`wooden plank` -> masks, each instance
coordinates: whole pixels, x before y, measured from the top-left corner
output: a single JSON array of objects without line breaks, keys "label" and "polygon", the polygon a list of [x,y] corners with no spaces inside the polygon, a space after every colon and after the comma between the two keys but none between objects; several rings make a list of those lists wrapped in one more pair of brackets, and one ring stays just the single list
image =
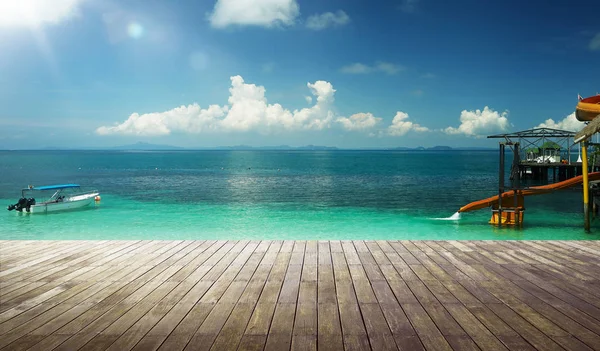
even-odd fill
[{"label": "wooden plank", "polygon": [[323,243],[319,242],[319,259],[317,289],[317,342],[318,350],[338,350],[343,349],[343,341],[335,285],[333,261],[331,255],[331,251],[329,243]]},{"label": "wooden plank", "polygon": [[[68,309],[72,306],[68,304],[60,305],[56,308],[49,310],[48,313],[44,313],[34,319],[26,324],[24,324],[12,331],[12,338],[3,338],[1,342],[11,342],[14,338],[24,334],[34,329],[47,322],[58,314],[62,313],[66,310],[64,309]],[[93,315],[94,310],[96,312],[100,311],[104,307],[105,311],[109,308],[115,305],[105,305],[106,307],[102,306],[98,305],[98,307],[91,310]],[[142,297],[144,293],[148,294],[147,289],[142,289],[138,295]],[[139,281],[131,287],[139,286],[144,283]],[[77,320],[74,320],[66,326],[60,329],[67,328]],[[153,289],[153,285],[149,285],[149,289]],[[160,271],[156,271],[155,275],[160,273]],[[90,321],[93,319],[84,319]],[[84,316],[88,313],[86,312],[83,316]],[[149,274],[147,272],[143,274]],[[132,279],[136,277],[134,276]],[[107,300],[105,299],[103,302]]]},{"label": "wooden plank", "polygon": [[[228,265],[222,274],[199,300],[181,322],[165,340],[160,349],[165,350],[180,350],[187,345],[193,349],[209,349],[232,311],[249,281],[234,281],[235,277],[243,268],[242,264],[248,261],[254,251],[258,247],[257,243],[239,242],[232,247],[230,252],[223,256],[223,261],[218,261],[214,267]],[[252,265],[257,265],[259,261],[255,261]],[[232,251],[236,255],[229,255]],[[211,275],[210,279],[214,279]]]},{"label": "wooden plank", "polygon": [[597,272],[600,267],[600,246],[597,242],[541,241],[222,241],[34,242],[8,241],[0,250],[0,301],[0,346],[8,349],[57,350],[69,349],[154,350],[210,349],[343,349],[503,349],[517,350],[548,349],[595,349],[600,343],[600,282]]},{"label": "wooden plank", "polygon": [[[34,275],[35,282],[42,281],[47,283],[34,287],[34,291],[27,286],[21,288],[2,295],[0,298],[3,306],[0,311],[5,311],[9,308],[21,303],[33,295],[37,295],[45,291],[48,291],[65,282],[74,278],[80,273],[93,269],[93,267],[77,264],[78,259],[74,259],[69,265],[59,264],[56,266],[48,265],[46,261],[42,264],[30,267]],[[91,253],[74,255],[75,257],[84,258],[90,255],[102,255],[102,248],[98,251],[91,250]],[[24,273],[24,277],[12,279],[12,281],[18,281],[21,279],[29,279],[26,272],[18,271],[19,274]],[[0,279],[1,280],[10,279],[8,276]],[[40,270],[45,270],[45,273],[39,274]]]},{"label": "wooden plank", "polygon": [[[544,302],[526,291],[511,283],[504,283],[501,285],[491,286],[490,288],[494,289],[494,294],[521,316],[547,335],[558,337],[565,337],[569,334],[578,338],[589,346],[600,345],[600,337],[565,315],[552,306]],[[555,338],[564,342],[569,342],[569,345],[574,345],[581,346],[576,340]]]},{"label": "wooden plank", "polygon": [[277,303],[273,317],[273,321],[269,330],[265,346],[265,350],[274,350],[274,351],[287,349],[291,348],[292,333],[296,309],[296,302],[292,303]]},{"label": "wooden plank", "polygon": [[[110,347],[110,349],[117,350],[129,350],[133,348],[157,323],[181,301],[197,283],[200,277],[180,282],[172,282],[169,278],[167,281],[178,285],[156,305],[151,309],[130,328],[118,338],[115,341]],[[106,330],[101,334],[109,334],[109,330],[116,324],[114,323]],[[189,271],[188,276],[193,272]]]},{"label": "wooden plank", "polygon": [[343,341],[340,320],[338,307],[337,303],[326,303],[318,303],[318,348],[320,350],[339,350],[343,348]]},{"label": "wooden plank", "polygon": [[403,304],[402,307],[407,316],[426,349],[429,350],[452,350],[451,347],[435,324],[428,315],[421,305],[417,303],[413,303],[409,304]]},{"label": "wooden plank", "polygon": [[507,324],[511,326],[518,334],[539,350],[563,350],[563,348],[547,336],[534,327],[525,320],[519,316],[507,306],[502,304],[488,304],[487,307],[489,308]]},{"label": "wooden plank", "polygon": [[[168,280],[169,273],[165,273],[176,271],[172,269],[170,271],[168,268],[163,272],[142,266],[137,269],[140,270],[144,270],[147,272],[143,274],[136,274],[132,277],[129,278],[129,280],[136,278],[136,283],[126,285],[126,289],[121,289],[121,294],[113,294],[110,299],[102,299],[97,306],[90,310],[91,313],[88,317],[86,312],[58,331],[60,334],[66,333],[70,335],[78,331],[86,325],[91,322],[101,314],[110,311],[111,306],[117,306],[119,302],[119,295],[123,302],[135,295],[128,295],[143,284],[148,282],[148,279],[158,279],[158,283]],[[166,259],[172,255],[173,251],[165,251],[156,258],[159,259]],[[139,279],[142,277],[146,279]],[[153,275],[147,275],[151,273]],[[139,294],[137,291],[135,294]]]},{"label": "wooden plank", "polygon": [[140,245],[136,242],[126,242],[124,243],[107,242],[103,243],[100,243],[86,254],[72,259],[67,262],[64,261],[51,264],[38,264],[30,267],[24,270],[19,271],[18,275],[11,279],[7,279],[7,277],[0,279],[2,283],[2,290],[1,295],[11,290],[10,287],[16,283],[44,281],[47,282],[52,279],[45,278],[50,275],[59,271],[78,264],[84,265],[86,261],[98,256],[99,255],[106,255],[117,251],[122,251],[130,247],[135,247],[136,244]]},{"label": "wooden plank", "polygon": [[303,261],[306,246],[305,242],[296,242],[294,246],[285,277],[279,295],[266,341],[265,350],[273,350],[290,349],[292,341],[292,337],[297,306],[298,297],[300,286]]},{"label": "wooden plank", "polygon": [[[277,302],[287,269],[291,255],[288,253],[280,252],[270,272],[264,287],[244,333],[244,337],[249,336],[263,336],[266,343],[266,338],[268,334],[272,319],[276,308]],[[263,340],[261,339],[253,339],[256,340]]]},{"label": "wooden plank", "polygon": [[47,266],[58,261],[68,259],[74,255],[81,254],[81,251],[86,249],[93,248],[95,243],[88,241],[82,241],[72,245],[69,245],[58,250],[48,252],[47,250],[41,255],[32,256],[21,262],[16,265],[13,265],[9,268],[0,272],[0,278],[8,280],[18,275],[20,271],[22,271],[32,266],[43,263]]},{"label": "wooden plank", "polygon": [[213,350],[222,350],[235,349],[238,345],[243,337],[249,321],[252,315],[264,286],[271,271],[273,264],[263,264],[259,265],[245,289],[227,321],[223,327],[219,332],[212,347]]},{"label": "wooden plank", "polygon": [[360,308],[369,340],[372,349],[381,350],[396,350],[397,348],[394,338],[379,304],[375,303],[368,303],[366,304],[359,304]]},{"label": "wooden plank", "polygon": [[318,262],[316,242],[309,241],[306,244],[297,304],[293,329],[292,342],[292,349],[297,349],[316,350],[317,340],[317,331],[318,327],[317,322],[317,264]]},{"label": "wooden plank", "polygon": [[483,350],[507,350],[507,348],[474,316],[470,312],[467,308],[459,304],[444,304],[445,309],[449,312],[476,344]]},{"label": "wooden plank", "polygon": [[266,336],[260,335],[244,335],[242,339],[238,348],[238,351],[262,351],[266,342]]}]

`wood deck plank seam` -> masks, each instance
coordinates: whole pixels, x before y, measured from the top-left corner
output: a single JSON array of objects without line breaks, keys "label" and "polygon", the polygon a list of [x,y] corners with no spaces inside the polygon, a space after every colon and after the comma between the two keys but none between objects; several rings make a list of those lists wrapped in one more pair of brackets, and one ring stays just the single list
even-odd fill
[{"label": "wood deck plank seam", "polygon": [[[56,280],[40,286],[35,288],[41,291],[48,291],[54,289],[58,286],[65,284],[69,284],[70,279],[65,278],[70,275],[72,279],[77,279],[78,275],[76,274],[77,270],[73,271],[65,276],[60,277]],[[16,308],[21,305],[27,305],[27,300],[23,301],[17,305],[13,303],[6,303],[12,301],[11,300],[4,302],[7,308],[11,306],[11,305],[15,305],[11,308]],[[90,270],[83,272],[80,276],[86,274]],[[19,295],[14,298],[17,298],[23,295]],[[62,293],[67,293],[68,289]],[[8,310],[5,310],[1,313],[4,313]],[[35,304],[30,307],[35,307]],[[26,313],[26,310],[21,311]]]},{"label": "wood deck plank seam", "polygon": [[[73,266],[73,262],[68,262],[70,263],[63,266],[58,266],[53,268],[49,268],[44,266],[40,266],[39,269],[33,270],[33,275],[29,276],[21,277],[24,279],[33,279],[37,277],[35,281],[30,283],[40,282],[49,283],[52,279],[51,277],[56,274],[58,274]],[[92,256],[93,258],[94,256],[105,255],[101,249],[98,252],[94,251],[90,254],[98,253]],[[127,246],[123,247],[119,247],[119,251],[125,250],[129,247],[133,246],[134,244]],[[20,285],[24,292],[30,291],[28,290],[24,290],[28,284]],[[3,301],[6,301],[6,295],[3,295],[3,298],[1,297]],[[16,283],[21,282],[18,280],[11,280]],[[13,291],[15,289],[9,289],[9,292]],[[12,285],[9,286],[12,287]]]},{"label": "wood deck plank seam", "polygon": [[[200,333],[200,331],[204,326],[208,326],[211,316],[221,305],[228,304],[234,304],[229,311],[221,315],[226,315],[226,319],[221,317],[223,323],[219,327],[217,332],[210,334],[210,340],[207,340],[207,344],[202,344],[202,349],[206,345],[206,350],[210,349],[216,340],[219,334],[222,330],[234,309],[237,303],[248,285],[249,280],[245,281],[245,283],[238,288],[239,294],[236,298],[234,294],[235,301],[228,302],[223,300],[228,292],[233,291],[236,277],[240,274],[249,261],[252,255],[258,247],[258,244],[249,243],[247,247],[253,247],[252,251],[249,252],[246,259],[243,264],[238,270],[236,274],[231,281],[228,287],[225,291],[219,298],[209,314],[200,326],[188,343],[188,347],[192,341],[196,337],[209,334]],[[258,266],[258,262],[253,270],[253,274]],[[261,258],[265,255],[263,252]],[[242,255],[237,257],[243,257]],[[188,349],[187,345],[185,349]]]},{"label": "wood deck plank seam", "polygon": [[[215,289],[220,288],[223,292],[219,295],[219,299],[206,312],[193,331],[190,331],[183,340],[184,344],[179,345],[182,350],[189,344],[196,334],[198,330],[214,310],[215,306],[223,295],[228,292],[235,278],[243,268],[243,266],[239,268],[235,275],[228,278],[227,275],[235,259],[240,256],[243,251],[251,243],[247,241],[240,245],[240,242],[233,245],[225,244],[213,255],[204,261],[203,265],[212,265],[211,269],[199,279],[199,284],[202,282],[209,283],[203,290],[200,296],[191,301],[188,308],[186,307],[184,315],[179,318],[175,326],[171,327],[167,335],[156,335],[158,341],[153,345],[153,349],[159,348],[163,350],[170,343],[178,341],[176,334],[185,321],[195,312],[197,307],[207,303],[205,301],[206,296],[213,293]],[[212,278],[211,273],[221,270],[218,276]],[[211,280],[206,280],[206,277],[211,277]],[[237,251],[238,255],[231,255]],[[162,319],[154,326],[158,326]],[[143,338],[138,344],[143,343]],[[147,334],[152,333],[153,328]],[[247,257],[251,257],[251,252]],[[184,297],[189,296],[189,292]],[[224,283],[226,285],[221,288]],[[138,347],[136,344],[134,349]]]},{"label": "wood deck plank seam", "polygon": [[[110,319],[105,327],[95,331],[100,334],[132,310],[139,307],[144,301],[164,287],[168,280],[168,278],[177,272],[170,267],[180,268],[179,267],[170,265],[163,265],[167,260],[189,245],[183,245],[182,241],[173,246],[171,244],[157,243],[161,246],[156,251],[163,252],[157,256],[151,255],[145,258],[150,261],[163,258],[145,273],[131,283],[141,279],[146,282],[136,289],[134,288],[129,293],[113,303],[107,310],[92,321],[81,328],[58,347],[63,349],[65,344],[72,340],[77,340],[77,337],[81,338],[82,332],[94,324],[103,323],[103,318],[111,317],[110,313],[120,306],[124,308],[123,313],[111,321]],[[123,306],[124,301],[130,300],[142,291],[142,295],[133,299],[131,305],[127,304]],[[83,347],[95,338],[93,337],[84,341],[79,347]],[[158,271],[152,273],[148,279],[141,278],[154,270]],[[149,284],[154,286],[148,291],[142,290]],[[166,292],[162,297],[158,294],[160,299],[164,298],[172,289]],[[154,279],[163,275],[162,281]],[[177,246],[184,246],[177,250]],[[115,293],[106,298],[109,298],[118,292]],[[125,287],[129,286],[130,282]]]},{"label": "wood deck plank seam", "polygon": [[[508,348],[531,347],[550,349],[596,348],[600,337],[600,287],[595,269],[600,263],[595,253],[600,252],[599,242],[552,241],[548,242],[486,241],[343,241],[319,241],[283,241],[278,252],[289,252],[283,279],[277,292],[276,308],[283,296],[285,279],[292,268],[292,284],[284,289],[294,293],[295,297],[286,296],[285,302],[294,306],[291,328],[279,341],[291,348],[303,347],[316,348],[319,343],[319,272],[331,270],[337,316],[344,347],[365,347],[370,350],[385,346],[398,348],[416,339],[389,339],[382,335],[394,335],[382,303],[390,292],[401,309],[419,306],[442,338],[434,339],[416,327],[411,317],[407,319],[423,346],[435,347],[433,340],[445,340],[451,348],[489,347],[492,339]],[[5,259],[16,264],[0,272],[0,283],[20,276],[40,285],[24,293],[36,310],[22,316],[12,330],[5,324],[23,313],[4,320],[7,339],[0,342],[0,346],[39,349],[44,345],[65,349],[71,346],[105,349],[111,345],[131,345],[137,339],[134,349],[157,342],[150,332],[191,289],[188,277],[197,270],[192,269],[202,255],[195,250],[203,245],[195,241],[165,241],[145,242],[127,254],[116,255],[102,260],[102,251],[121,251],[137,242],[120,245],[108,240],[93,248],[93,242],[71,242],[57,254],[51,250],[62,246],[60,240],[51,245],[38,242],[11,241],[8,245],[22,248],[24,253],[7,255]],[[222,276],[230,280],[209,296],[231,304],[218,309],[227,315],[217,316],[206,347],[214,347],[234,322],[240,336],[233,342],[239,350],[251,345],[268,348],[277,338],[270,342],[277,312],[274,308],[266,335],[249,335],[247,330],[276,263],[274,254],[269,254],[269,272],[259,291],[250,285],[273,242],[265,241],[224,242],[229,250],[220,256],[221,247],[203,259],[211,264],[198,281],[210,274],[212,283],[198,300],[199,302]],[[65,339],[62,334],[53,332],[49,335],[30,334],[29,328],[40,329],[59,318],[78,318],[87,306],[76,305],[80,310],[73,310],[71,305],[92,299],[116,282],[100,281],[129,268],[117,266],[134,258],[143,258],[154,265],[146,266],[142,262],[130,272],[143,272],[93,305],[97,306],[107,299],[114,306],[122,301],[132,301],[131,314],[114,310],[104,323],[116,333],[118,324],[127,327],[117,335],[86,336],[83,329]],[[343,313],[347,307],[355,308],[362,325],[358,334],[345,329],[348,325]],[[244,306],[244,320],[238,321],[233,314],[248,288],[257,296],[252,306]],[[454,330],[461,330],[463,336],[444,335],[436,324],[444,315],[453,321]],[[19,280],[10,280],[17,288],[0,296],[14,296],[9,301],[20,301],[15,290],[28,287]],[[406,304],[407,296],[396,296],[404,288],[396,283],[403,283],[418,304]],[[86,328],[110,312],[105,311],[87,323]],[[61,283],[54,288],[44,280],[58,279]],[[154,301],[167,303],[161,308],[146,305]],[[508,337],[506,327],[516,333],[521,339]],[[207,323],[208,313],[191,337]],[[51,274],[43,274],[41,267],[51,266]],[[301,304],[311,296],[315,298],[308,307]],[[351,288],[349,292],[337,291],[344,286]],[[339,304],[341,296],[351,305]],[[252,251],[242,254],[248,245],[252,245]],[[77,334],[80,341],[67,342]],[[207,273],[214,268],[218,270],[218,275]],[[174,281],[169,279],[185,268]],[[71,270],[64,268],[70,264],[78,267]],[[501,300],[491,300],[483,292]],[[303,319],[306,307],[309,319]],[[29,253],[37,253],[35,258],[28,257]],[[4,262],[0,250],[0,265]],[[260,252],[260,262],[255,256]]]},{"label": "wood deck plank seam", "polygon": [[[501,340],[500,335],[496,335],[484,322],[486,322],[476,315],[472,314],[484,327],[490,334],[494,336],[496,340],[506,347],[511,347],[506,342],[506,340]],[[478,297],[471,294],[466,286],[464,286],[464,281],[456,281],[456,283],[460,284],[473,298],[478,299]],[[471,312],[468,306],[461,302],[462,306],[468,311]],[[508,326],[511,325],[501,318],[501,317],[496,315],[501,320]],[[462,251],[468,254],[474,252],[473,250],[469,251]],[[459,298],[453,292],[449,292],[452,294],[457,298]],[[448,261],[449,264],[452,264],[452,261]],[[483,301],[479,302],[483,305]],[[524,341],[529,342],[525,338]],[[513,328],[514,332],[518,334]],[[523,345],[518,345],[519,347]],[[533,347],[533,345],[529,344]]]},{"label": "wood deck plank seam", "polygon": [[[470,347],[476,347],[475,345],[481,346],[477,341],[476,336],[470,334],[465,330],[463,325],[456,318],[447,308],[445,303],[439,299],[442,297],[435,291],[431,287],[432,282],[440,282],[440,280],[436,278],[432,280],[425,280],[421,279],[421,283],[429,293],[434,300],[435,301],[426,301],[421,298],[413,291],[423,308],[429,316],[431,320],[435,323],[444,337],[453,336],[461,337],[466,336],[471,341],[464,346],[471,345]],[[421,260],[428,258],[426,252],[434,253],[434,250],[420,251],[419,247],[425,243],[413,242],[414,248],[411,252],[416,259],[422,262],[425,269],[430,270],[432,265],[436,263],[426,264]],[[432,315],[431,307],[437,304],[442,310],[448,315],[445,322],[442,318],[440,321],[440,316]],[[495,349],[498,349],[497,344],[503,345],[501,340],[497,339],[484,325],[488,333],[487,337],[491,336],[497,343]],[[447,329],[448,325],[453,323],[456,325],[452,327],[456,330],[455,331],[450,331],[451,335],[442,331],[442,328]],[[455,301],[450,302],[452,303],[460,303],[460,301],[442,285],[443,289],[453,296]],[[447,320],[448,316],[450,316],[450,320]],[[442,269],[438,266],[440,270]]]},{"label": "wood deck plank seam", "polygon": [[[173,326],[169,328],[167,335],[158,334],[155,330],[169,316],[174,307],[159,321],[148,331],[147,335],[151,334],[158,340],[153,346],[154,350],[160,348],[182,324],[185,319],[193,312],[195,307],[199,302],[215,285],[227,267],[224,268],[216,279],[210,280],[205,280],[208,275],[222,268],[222,262],[227,262],[227,266],[233,261],[234,257],[228,254],[234,249],[235,245],[231,242],[216,241],[210,248],[218,247],[215,251],[206,250],[209,254],[206,255],[202,254],[189,261],[188,264],[193,265],[200,264],[196,270],[190,274],[193,275],[200,271],[201,276],[196,276],[195,280],[197,280],[196,284],[184,295],[180,301],[189,300],[189,303],[180,305],[185,307],[183,315],[177,317]],[[189,294],[198,287],[200,288],[199,295],[192,299]],[[134,347],[135,350],[144,339],[142,339]],[[200,267],[210,267],[205,272]]]},{"label": "wood deck plank seam", "polygon": [[[508,296],[520,301],[522,301],[523,305],[532,310],[551,325],[551,328],[560,329],[563,333],[567,333],[571,336],[576,337],[576,336],[564,330],[548,319],[536,310],[531,308],[529,304],[521,300],[513,293],[505,291],[504,286],[498,281],[488,281],[489,284],[494,285],[499,289],[503,291],[499,293],[497,289],[492,289],[489,287],[484,286],[484,288],[497,297],[502,296]],[[555,337],[540,329],[540,322],[529,318],[529,316],[515,308],[515,303],[507,303],[504,299],[500,298],[503,302],[504,306],[511,309],[532,327],[536,329],[541,333],[552,339],[559,344],[564,341],[559,337]],[[563,314],[566,320],[570,320],[574,323],[579,325],[579,324]],[[502,282],[503,284],[512,283],[508,278],[507,280]],[[560,310],[556,312],[560,314]],[[565,347],[564,343],[562,346]]]},{"label": "wood deck plank seam", "polygon": [[[260,287],[260,291],[256,292],[256,299],[252,304],[252,308],[249,312],[245,320],[242,328],[238,330],[240,332],[233,348],[227,348],[230,349],[236,349],[239,347],[252,316],[258,304],[259,298],[264,290],[269,276],[274,266],[274,262],[269,262],[265,265],[269,266],[268,272],[265,272],[264,283],[263,281]],[[272,250],[271,252],[278,253],[281,245],[275,244],[269,241],[261,241],[260,245],[266,242],[270,243],[265,251],[252,276],[248,281],[248,284],[245,289],[233,310],[232,311],[230,316],[224,324],[224,328],[230,323],[234,323],[235,321],[230,321],[237,306],[241,304],[240,301],[248,289],[250,285],[254,280],[258,271],[264,264],[263,262],[267,253],[273,247],[279,246],[276,251]],[[211,345],[211,349],[215,348],[215,345],[218,345],[219,338],[221,338],[223,330],[221,330],[216,337],[214,343]],[[216,351],[220,350],[218,347]]]},{"label": "wood deck plank seam", "polygon": [[[134,344],[130,345],[129,349],[135,347],[152,328],[165,317],[168,312],[193,288],[193,285],[187,284],[185,280],[180,281],[170,281],[177,286],[158,301],[155,306],[149,309],[144,313],[125,330],[120,335],[112,336],[115,332],[106,332],[109,328],[113,328],[117,321],[112,324],[100,334],[108,334],[107,339],[108,349],[123,349],[124,345],[118,343],[122,340],[129,341]],[[179,294],[178,299],[172,302],[167,302],[173,292],[174,291],[178,291],[174,294]],[[135,337],[139,336],[138,340],[132,339],[127,339],[131,334]],[[158,316],[152,316],[153,311],[159,310]],[[146,326],[142,325],[149,320]],[[139,333],[140,328],[146,328],[144,329]],[[108,341],[114,341],[109,345]],[[88,342],[93,343],[93,339]],[[180,291],[183,285],[183,291]],[[182,267],[177,273],[181,271]],[[193,272],[186,272],[190,274]],[[102,339],[101,343],[105,341]]]},{"label": "wood deck plank seam", "polygon": [[[135,294],[147,284],[148,282],[164,273],[170,267],[161,267],[161,264],[172,255],[177,252],[166,252],[159,257],[164,256],[163,260],[152,266],[148,266],[143,263],[135,267],[134,271],[141,271],[129,280],[127,280],[117,285],[118,289],[112,291],[105,297],[96,303],[96,306],[100,306],[110,299],[114,299],[116,295],[132,286],[132,290],[128,294],[121,297],[117,300],[108,304],[103,313],[101,309],[99,316],[97,315],[80,328],[73,334],[69,334],[69,338],[96,321],[107,313],[118,304]],[[84,314],[80,314],[70,322],[69,322],[55,332],[60,334],[63,329],[71,324]],[[147,262],[158,259],[156,257],[151,256],[144,258]],[[50,337],[55,334],[47,336]],[[148,294],[152,293],[151,290]]]}]

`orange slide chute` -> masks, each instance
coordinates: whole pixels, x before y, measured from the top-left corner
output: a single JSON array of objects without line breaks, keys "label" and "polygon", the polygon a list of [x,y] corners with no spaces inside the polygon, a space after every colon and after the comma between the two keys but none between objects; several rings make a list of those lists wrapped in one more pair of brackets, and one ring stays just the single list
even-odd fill
[{"label": "orange slide chute", "polygon": [[[582,183],[583,179],[582,175],[556,183],[542,186],[531,187],[521,190],[517,190],[517,196],[526,196],[543,194],[575,186]],[[497,195],[488,198],[470,203],[460,208],[459,212],[466,212],[478,210],[497,204],[499,200],[499,196]],[[503,204],[509,198],[513,198],[516,193],[512,190],[502,193]],[[600,172],[588,173],[588,181],[600,180]]]}]

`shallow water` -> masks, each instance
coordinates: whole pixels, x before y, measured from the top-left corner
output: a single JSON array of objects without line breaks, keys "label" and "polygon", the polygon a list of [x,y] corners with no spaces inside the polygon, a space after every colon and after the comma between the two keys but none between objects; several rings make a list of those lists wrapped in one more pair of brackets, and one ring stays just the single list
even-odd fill
[{"label": "shallow water", "polygon": [[103,201],[84,210],[42,215],[33,215],[4,211],[0,213],[0,239],[7,239],[364,239],[597,239],[599,234],[587,234],[582,230],[581,190],[573,189],[526,199],[525,224],[523,228],[497,228],[487,223],[491,215],[489,209],[461,214],[459,219],[446,220],[464,204],[493,195],[497,190],[497,153],[476,151],[427,152],[365,151],[185,151],[161,152],[74,151],[1,151],[0,159],[0,203],[7,205],[16,202],[24,186],[75,182],[100,190]]}]

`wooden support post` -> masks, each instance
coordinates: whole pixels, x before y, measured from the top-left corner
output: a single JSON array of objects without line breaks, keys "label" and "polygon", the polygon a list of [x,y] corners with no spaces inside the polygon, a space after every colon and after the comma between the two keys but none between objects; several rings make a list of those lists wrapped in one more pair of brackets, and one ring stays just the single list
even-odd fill
[{"label": "wooden support post", "polygon": [[502,210],[502,195],[504,191],[504,173],[505,149],[505,145],[504,143],[500,143],[499,170],[499,190],[498,213],[498,226],[501,226]]},{"label": "wooden support post", "polygon": [[590,232],[590,222],[589,199],[589,191],[588,168],[587,144],[584,140],[582,143],[582,164],[583,186],[583,200],[584,222],[584,227],[586,231]]},{"label": "wooden support post", "polygon": [[[513,195],[514,199],[513,208],[515,209],[514,216],[515,224],[521,224],[520,217],[520,212],[516,210],[519,207],[517,194],[520,187],[520,175],[518,171],[513,182]],[[517,168],[520,160],[519,151],[519,143],[515,143],[513,146],[514,155],[513,153],[513,167]]]},{"label": "wooden support post", "polygon": [[597,193],[594,190],[591,194],[590,201],[592,205],[592,218],[595,220],[598,214],[598,208],[596,200]]}]

